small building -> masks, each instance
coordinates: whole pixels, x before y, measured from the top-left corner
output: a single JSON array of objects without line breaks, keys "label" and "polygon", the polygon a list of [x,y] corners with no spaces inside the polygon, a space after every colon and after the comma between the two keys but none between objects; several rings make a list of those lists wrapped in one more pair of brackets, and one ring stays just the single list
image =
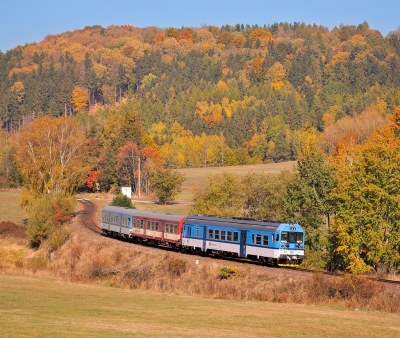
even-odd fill
[{"label": "small building", "polygon": [[132,198],[132,190],[130,186],[124,186],[122,187],[121,188],[121,193],[130,199]]}]

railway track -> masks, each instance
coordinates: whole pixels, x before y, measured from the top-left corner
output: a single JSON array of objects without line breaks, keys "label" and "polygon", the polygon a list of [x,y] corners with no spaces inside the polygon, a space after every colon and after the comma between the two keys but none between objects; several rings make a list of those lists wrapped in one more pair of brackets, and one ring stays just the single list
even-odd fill
[{"label": "railway track", "polygon": [[[93,221],[93,215],[96,207],[93,202],[87,199],[78,199],[78,203],[79,202],[84,205],[85,209],[81,212],[82,216],[81,221],[84,226],[91,231],[97,234],[102,235],[102,231],[100,227]],[[341,273],[325,271],[319,271],[307,269],[291,266],[280,266],[279,269],[285,269],[292,270],[305,273],[317,273],[315,272],[321,273],[325,275],[336,276],[344,276],[346,273]],[[369,277],[369,279],[382,283],[390,285],[396,285],[396,288],[400,286],[400,281]],[[258,264],[249,260],[248,264]],[[241,263],[247,263],[246,261],[240,260]],[[219,258],[224,260],[226,258]]]},{"label": "railway track", "polygon": [[85,208],[82,213],[82,224],[88,229],[100,235],[102,234],[101,228],[92,220],[95,208],[95,206],[90,200],[84,199],[78,199],[78,203],[79,202],[84,205]]}]

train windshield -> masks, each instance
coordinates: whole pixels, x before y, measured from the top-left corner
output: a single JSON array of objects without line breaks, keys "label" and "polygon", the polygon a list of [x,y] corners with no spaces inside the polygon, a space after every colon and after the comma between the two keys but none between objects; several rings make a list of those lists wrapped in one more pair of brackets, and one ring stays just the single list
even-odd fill
[{"label": "train windshield", "polygon": [[282,232],[281,237],[281,242],[298,243],[303,242],[303,234],[299,232]]}]

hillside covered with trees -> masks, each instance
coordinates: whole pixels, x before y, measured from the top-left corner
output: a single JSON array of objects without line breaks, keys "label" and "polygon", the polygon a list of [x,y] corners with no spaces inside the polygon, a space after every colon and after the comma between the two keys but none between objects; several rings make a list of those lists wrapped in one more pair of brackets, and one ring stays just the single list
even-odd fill
[{"label": "hillside covered with trees", "polygon": [[[211,180],[208,187],[198,187],[194,211],[207,213],[217,205],[222,215],[262,218],[279,218],[301,223],[307,231],[313,264],[354,271],[384,270],[397,271],[400,261],[400,179],[400,142],[398,132],[400,126],[400,29],[384,37],[365,22],[355,26],[340,26],[329,31],[325,26],[279,23],[263,26],[237,25],[171,28],[120,26],[94,26],[45,38],[40,42],[14,48],[0,56],[0,187],[23,186],[23,204],[30,213],[32,240],[39,245],[44,238],[63,237],[65,233],[50,231],[64,222],[73,205],[71,197],[77,190],[94,189],[99,182],[102,191],[129,184],[136,193],[139,187],[148,194],[164,169],[233,165],[298,160],[297,171],[274,178],[251,176],[242,181],[232,176]],[[224,184],[232,194],[219,204],[210,205],[212,187]],[[38,218],[46,207],[54,216],[50,221]]]}]

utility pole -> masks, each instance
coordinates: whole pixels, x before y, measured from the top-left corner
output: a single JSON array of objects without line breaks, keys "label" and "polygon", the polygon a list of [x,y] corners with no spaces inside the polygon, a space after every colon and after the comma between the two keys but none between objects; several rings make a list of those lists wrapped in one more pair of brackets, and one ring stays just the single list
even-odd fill
[{"label": "utility pole", "polygon": [[138,169],[138,197],[140,201],[140,197],[141,181],[141,169],[140,164],[141,166],[140,162],[141,163],[140,155],[137,157],[139,158]]}]

